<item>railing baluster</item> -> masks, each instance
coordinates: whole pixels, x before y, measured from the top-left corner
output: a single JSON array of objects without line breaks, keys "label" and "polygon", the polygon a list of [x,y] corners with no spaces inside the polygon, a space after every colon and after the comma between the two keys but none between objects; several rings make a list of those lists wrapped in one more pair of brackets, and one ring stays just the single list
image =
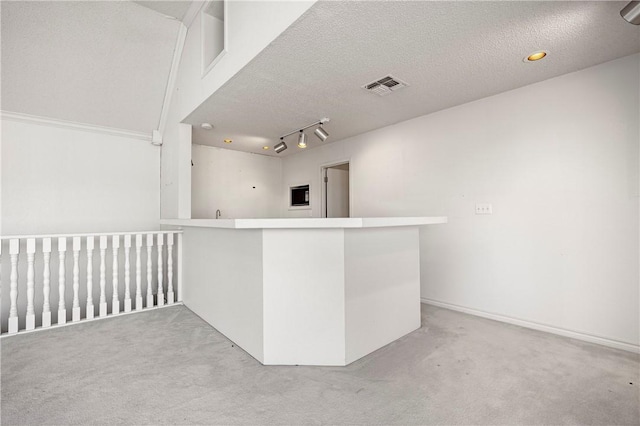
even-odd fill
[{"label": "railing baluster", "polygon": [[124,268],[125,291],[124,300],[124,312],[130,312],[132,303],[130,293],[130,257],[131,239],[131,235],[125,235],[124,238],[125,270]]},{"label": "railing baluster", "polygon": [[163,271],[163,254],[164,234],[158,234],[157,239],[158,269],[158,281],[157,302],[157,306],[164,306]]},{"label": "railing baluster", "polygon": [[65,266],[66,244],[66,237],[58,238],[59,266],[59,271],[58,288],[59,292],[58,315],[58,324],[65,324],[66,322],[65,290],[66,269]]},{"label": "railing baluster", "polygon": [[174,234],[170,232],[167,236],[167,284],[168,288],[167,291],[167,304],[171,304],[175,302],[175,299],[173,285],[173,254]]},{"label": "railing baluster", "polygon": [[136,243],[136,291],[135,304],[136,310],[143,310],[143,302],[141,284],[141,250],[143,242],[143,237],[141,234],[137,234],[135,239]]},{"label": "railing baluster", "polygon": [[87,267],[86,271],[87,275],[86,280],[87,295],[86,310],[86,319],[93,319],[95,315],[95,309],[93,303],[93,261],[94,239],[93,235],[86,238],[87,262]]},{"label": "railing baluster", "polygon": [[119,314],[120,310],[118,290],[119,292],[118,283],[118,252],[120,244],[119,236],[115,234],[112,238],[112,250],[113,254],[112,273],[112,287],[113,291],[112,298],[112,314]]},{"label": "railing baluster", "polygon": [[[129,233],[12,236],[2,237],[0,242],[9,242],[7,246],[0,245],[0,255],[5,248],[4,256],[10,255],[10,269],[4,277],[9,289],[10,305],[7,328],[8,334],[36,330],[36,311],[42,314],[41,327],[47,328],[52,326],[52,310],[51,281],[51,257],[57,239],[58,265],[57,325],[113,315],[168,305],[181,301],[182,279],[182,231],[171,231],[155,231],[140,233]],[[84,317],[80,291],[84,275],[80,277],[84,253],[83,238],[86,242],[86,313]],[[94,293],[94,252],[99,250],[100,259],[99,278],[100,300],[97,304],[93,297]],[[42,240],[42,306],[35,291],[39,291],[39,264],[36,258],[40,248],[38,240]],[[112,307],[110,312],[106,297],[107,278],[107,260],[112,262],[111,269]],[[66,285],[68,272],[72,281],[72,311],[67,314]],[[121,305],[119,290],[121,267],[123,271],[124,297]],[[124,244],[124,262],[119,261],[120,244]],[[73,254],[73,271],[67,271],[67,262]],[[143,257],[143,247],[146,247],[146,275]],[[113,256],[108,260],[106,251],[111,247]],[[21,282],[23,272],[26,276],[25,283]],[[153,246],[157,244],[157,258]],[[135,246],[135,259],[131,258]],[[21,258],[21,250],[27,255]],[[146,276],[146,290],[143,284]],[[153,281],[157,278],[157,288]],[[26,305],[26,312],[21,312]],[[135,260],[135,271],[132,265]],[[152,262],[157,262],[156,268]]]},{"label": "railing baluster", "polygon": [[73,237],[73,294],[72,317],[72,321],[76,322],[80,320],[80,316],[81,312],[79,301],[79,258],[81,247],[81,237]]},{"label": "railing baluster", "polygon": [[27,255],[27,301],[26,324],[26,330],[31,330],[35,329],[34,291],[34,264],[36,248],[36,240],[30,237],[27,241],[26,251]]},{"label": "railing baluster", "polygon": [[177,236],[178,241],[177,268],[178,269],[177,274],[177,301],[180,302],[183,300],[183,285],[184,279],[183,256],[183,234],[181,231]]},{"label": "railing baluster", "polygon": [[18,332],[18,318],[17,307],[18,285],[18,271],[17,266],[20,247],[20,239],[11,239],[10,242],[10,251],[9,249],[11,266],[10,275],[10,307],[8,323],[8,333],[12,334]]},{"label": "railing baluster", "polygon": [[106,258],[107,240],[107,236],[100,236],[100,294],[99,313],[100,317],[105,317],[107,314],[107,310],[106,295],[105,291],[106,287]]},{"label": "railing baluster", "polygon": [[147,234],[146,238],[147,252],[147,309],[154,306],[153,300],[152,285],[152,256],[153,238],[153,234]]},{"label": "railing baluster", "polygon": [[50,294],[50,259],[52,248],[52,238],[43,238],[42,246],[43,248],[43,299],[42,322],[42,327],[47,327],[51,326]]}]

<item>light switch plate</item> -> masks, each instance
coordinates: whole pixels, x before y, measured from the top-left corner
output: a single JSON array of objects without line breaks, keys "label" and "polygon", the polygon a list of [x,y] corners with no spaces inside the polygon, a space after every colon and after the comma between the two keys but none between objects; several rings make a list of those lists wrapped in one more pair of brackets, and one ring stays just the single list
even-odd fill
[{"label": "light switch plate", "polygon": [[488,203],[477,203],[475,207],[475,214],[478,215],[491,215],[492,213],[492,204]]}]

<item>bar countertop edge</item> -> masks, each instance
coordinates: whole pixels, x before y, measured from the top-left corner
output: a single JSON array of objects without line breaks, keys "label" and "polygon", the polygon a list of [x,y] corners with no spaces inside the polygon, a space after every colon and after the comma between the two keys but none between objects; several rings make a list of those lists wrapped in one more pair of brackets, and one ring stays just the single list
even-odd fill
[{"label": "bar countertop edge", "polygon": [[169,226],[219,228],[234,229],[303,229],[326,228],[371,228],[382,227],[415,226],[447,223],[448,219],[445,215],[436,217],[377,217],[355,218],[265,218],[243,219],[161,219],[159,224]]}]

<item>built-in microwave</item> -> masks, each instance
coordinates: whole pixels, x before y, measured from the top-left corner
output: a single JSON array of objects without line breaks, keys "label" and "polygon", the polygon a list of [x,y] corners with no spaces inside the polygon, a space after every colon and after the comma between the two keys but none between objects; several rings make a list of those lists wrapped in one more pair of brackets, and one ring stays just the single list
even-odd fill
[{"label": "built-in microwave", "polygon": [[300,186],[290,187],[290,206],[292,207],[309,206],[309,185],[302,185]]}]

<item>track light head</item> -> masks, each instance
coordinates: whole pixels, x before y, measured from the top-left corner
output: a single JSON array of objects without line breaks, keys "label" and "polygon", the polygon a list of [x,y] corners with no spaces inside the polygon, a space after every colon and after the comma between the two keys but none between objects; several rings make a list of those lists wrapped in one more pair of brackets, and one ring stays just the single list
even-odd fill
[{"label": "track light head", "polygon": [[284,142],[284,138],[291,136],[298,132],[298,141],[297,143],[298,147],[303,149],[307,147],[307,136],[304,132],[306,129],[315,128],[314,133],[318,138],[324,141],[328,138],[329,134],[324,130],[323,125],[329,121],[329,118],[324,118],[306,126],[298,128],[298,131],[293,131],[289,133],[285,134],[280,137],[280,143],[274,146],[274,150],[278,153],[288,148]]},{"label": "track light head", "polygon": [[278,142],[278,144],[274,146],[274,151],[278,154],[287,149],[287,146],[284,141],[282,137],[279,144]]},{"label": "track light head", "polygon": [[623,19],[632,24],[636,25],[640,25],[640,1],[631,1],[622,9],[620,13]]},{"label": "track light head", "polygon": [[302,131],[304,130],[300,130],[299,136],[298,138],[298,142],[297,146],[300,148],[304,148],[303,149],[307,147],[306,138],[306,134]]},{"label": "track light head", "polygon": [[320,126],[315,129],[314,134],[323,142],[328,138],[329,134],[323,128],[323,123],[320,123]]}]

